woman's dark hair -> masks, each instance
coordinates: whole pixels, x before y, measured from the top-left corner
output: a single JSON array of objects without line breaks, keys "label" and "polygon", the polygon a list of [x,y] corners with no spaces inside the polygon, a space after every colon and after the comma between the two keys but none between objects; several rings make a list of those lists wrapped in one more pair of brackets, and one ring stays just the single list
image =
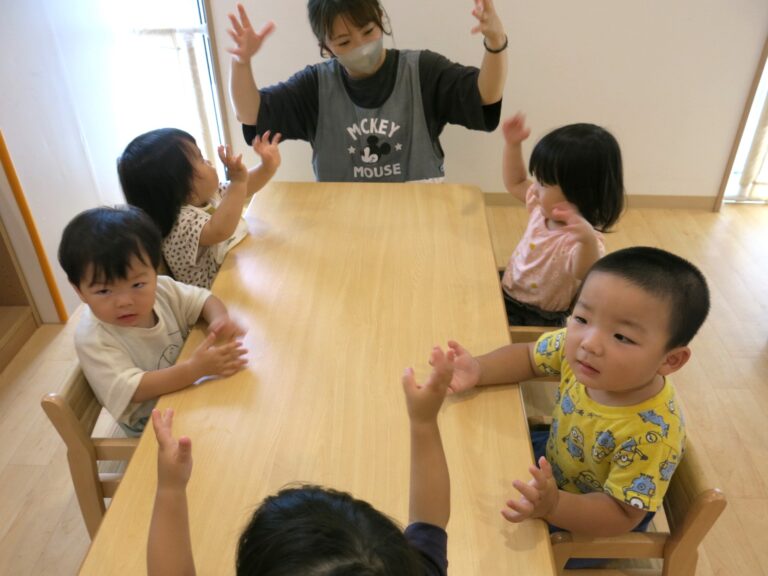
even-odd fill
[{"label": "woman's dark hair", "polygon": [[237,576],[413,576],[423,574],[424,568],[417,553],[413,550],[396,524],[366,502],[354,498],[349,494],[315,486],[303,486],[283,489],[275,495],[268,497],[256,511],[241,536],[238,547],[236,571]]},{"label": "woman's dark hair", "polygon": [[173,128],[162,128],[142,134],[130,142],[118,160],[117,168],[120,181],[127,202],[144,210],[156,222],[163,238],[169,234],[175,223],[181,208],[187,202],[195,175],[192,160],[192,147],[196,145],[195,139],[187,132]]},{"label": "woman's dark hair", "polygon": [[619,219],[624,206],[624,190],[621,152],[617,141],[607,130],[593,124],[579,123],[558,128],[545,136],[536,144],[530,159],[530,173],[542,184],[559,186],[568,201],[577,206],[583,217],[597,230],[606,231]]},{"label": "woman's dark hair", "polygon": [[707,317],[710,307],[710,296],[706,279],[701,271],[694,265],[681,257],[661,249],[650,247],[637,246],[612,252],[597,261],[588,272],[582,284],[582,288],[591,274],[601,272],[615,275],[640,288],[657,298],[668,303],[669,324],[667,350],[688,344],[698,331]]},{"label": "woman's dark hair", "polygon": [[[70,282],[78,288],[83,281],[109,283],[116,279],[126,278],[133,257],[138,258],[143,264],[158,268],[161,258],[161,237],[155,224],[141,209],[130,206],[121,207],[99,207],[82,212],[72,219],[64,229],[58,252],[58,259]],[[84,278],[89,266],[92,266],[92,278]]]},{"label": "woman's dark hair", "polygon": [[327,57],[330,51],[325,42],[332,32],[334,21],[338,16],[342,16],[357,27],[362,27],[372,22],[378,26],[386,34],[391,34],[386,13],[378,0],[309,0],[307,5],[309,21],[313,32],[317,39],[320,47],[321,56]]}]

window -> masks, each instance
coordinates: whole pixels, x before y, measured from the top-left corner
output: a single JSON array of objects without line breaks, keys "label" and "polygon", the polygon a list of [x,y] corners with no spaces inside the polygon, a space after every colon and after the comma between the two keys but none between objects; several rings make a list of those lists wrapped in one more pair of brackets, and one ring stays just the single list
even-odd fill
[{"label": "window", "polygon": [[125,146],[134,137],[146,131],[162,127],[175,127],[185,130],[194,136],[204,155],[216,165],[216,147],[227,140],[221,114],[221,103],[216,85],[210,40],[207,33],[205,7],[202,0],[136,0],[132,2],[100,3],[112,30],[112,48],[114,65],[109,72],[113,90],[114,108],[117,112],[115,123],[118,140]]}]

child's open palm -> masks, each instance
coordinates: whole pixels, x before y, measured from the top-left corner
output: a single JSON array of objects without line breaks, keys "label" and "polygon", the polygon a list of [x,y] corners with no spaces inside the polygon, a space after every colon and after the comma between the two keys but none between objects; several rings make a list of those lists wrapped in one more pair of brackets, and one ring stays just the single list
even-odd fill
[{"label": "child's open palm", "polygon": [[594,230],[592,226],[583,216],[574,204],[567,202],[561,202],[553,206],[552,213],[553,219],[566,225],[561,228],[561,231],[571,234],[575,236],[576,241],[584,243],[589,242],[594,240]]},{"label": "child's open palm", "polygon": [[204,375],[212,376],[216,375],[226,377],[233,375],[244,368],[247,364],[246,354],[247,350],[239,339],[235,339],[220,345],[214,345],[218,335],[214,332],[210,332],[202,343],[193,352],[191,360]]},{"label": "child's open palm", "polygon": [[477,360],[464,348],[457,342],[449,340],[448,345],[449,349],[454,353],[453,368],[453,376],[448,387],[448,393],[458,393],[473,388],[479,381],[481,373],[481,367]]},{"label": "child's open palm", "polygon": [[191,441],[188,437],[174,438],[172,433],[173,415],[173,410],[169,408],[162,413],[157,409],[152,410],[152,422],[158,445],[158,488],[167,488],[184,489],[191,475],[192,467]]},{"label": "child's open palm", "polygon": [[451,349],[444,353],[440,346],[435,346],[431,352],[429,362],[433,369],[427,380],[422,386],[415,381],[413,370],[408,368],[402,378],[403,387],[405,392],[409,416],[412,423],[430,423],[435,421],[446,394],[452,373],[452,363],[454,359],[454,353]]},{"label": "child's open palm", "polygon": [[252,142],[253,149],[260,157],[263,165],[270,170],[274,172],[279,166],[281,162],[281,157],[278,145],[282,137],[280,133],[277,133],[272,136],[270,131],[266,131],[262,136],[255,136]]},{"label": "child's open palm", "polygon": [[553,476],[552,467],[543,455],[539,460],[539,467],[534,465],[528,468],[532,476],[531,480],[527,483],[517,479],[513,481],[513,486],[520,492],[521,498],[507,501],[507,508],[501,512],[505,519],[514,523],[518,523],[530,518],[543,518],[556,508],[559,500],[559,491]]},{"label": "child's open palm", "polygon": [[519,112],[512,117],[505,120],[502,125],[502,132],[505,140],[508,145],[518,145],[529,137],[530,133],[530,128],[527,127],[525,121],[525,115]]},{"label": "child's open palm", "polygon": [[257,31],[254,30],[242,4],[237,4],[238,16],[231,14],[227,14],[232,27],[226,31],[235,42],[235,48],[227,48],[227,51],[233,55],[238,62],[243,63],[248,62],[259,50],[263,42],[274,30],[275,26],[274,22],[270,21],[266,23]]},{"label": "child's open palm", "polygon": [[243,182],[247,181],[248,175],[248,171],[243,162],[242,161],[242,154],[234,155],[230,146],[218,146],[218,156],[225,167],[227,172],[227,177],[233,182]]}]

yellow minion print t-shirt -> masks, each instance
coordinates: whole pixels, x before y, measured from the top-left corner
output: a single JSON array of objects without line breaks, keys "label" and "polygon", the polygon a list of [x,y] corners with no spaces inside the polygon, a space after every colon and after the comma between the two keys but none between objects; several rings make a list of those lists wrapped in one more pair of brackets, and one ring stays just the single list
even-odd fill
[{"label": "yellow minion print t-shirt", "polygon": [[566,328],[543,334],[536,343],[534,357],[536,365],[548,375],[561,375],[546,452],[559,488],[572,493],[605,492],[617,499],[646,511],[656,511],[660,506],[672,475],[684,451],[685,435],[684,421],[676,400],[674,389],[667,378],[660,393],[640,404],[620,407],[599,405],[590,398],[584,385],[577,381],[565,357]]}]

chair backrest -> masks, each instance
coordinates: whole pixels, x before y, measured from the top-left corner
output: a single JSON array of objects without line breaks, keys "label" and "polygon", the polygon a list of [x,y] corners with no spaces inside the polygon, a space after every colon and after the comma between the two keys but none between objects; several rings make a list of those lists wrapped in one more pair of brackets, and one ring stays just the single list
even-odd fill
[{"label": "chair backrest", "polygon": [[68,376],[60,392],[48,394],[41,399],[42,407],[67,447],[67,455],[71,474],[76,494],[87,529],[91,538],[95,536],[106,509],[104,499],[113,496],[123,474],[99,473],[98,461],[130,460],[138,440],[125,438],[92,438],[91,435],[102,408],[78,365]]},{"label": "chair backrest", "polygon": [[[697,548],[726,506],[726,498],[722,491],[714,487],[701,465],[695,448],[688,439],[685,453],[673,475],[664,498],[664,508],[670,531],[659,533],[631,533],[613,537],[592,537],[567,533],[556,533],[551,536],[558,568],[562,569],[568,558],[663,558],[662,576],[694,576],[698,557]],[[581,573],[574,569],[573,574]]]}]

